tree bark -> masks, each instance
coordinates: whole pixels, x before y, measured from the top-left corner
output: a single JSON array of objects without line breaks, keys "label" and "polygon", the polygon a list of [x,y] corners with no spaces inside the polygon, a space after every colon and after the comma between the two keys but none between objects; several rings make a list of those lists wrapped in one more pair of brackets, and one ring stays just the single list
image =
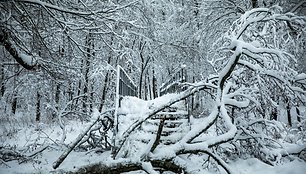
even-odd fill
[{"label": "tree bark", "polygon": [[11,105],[12,113],[15,114],[17,109],[17,91],[14,90],[13,95],[13,100]]},{"label": "tree bark", "polygon": [[152,74],[153,72],[152,86],[153,90],[152,88],[153,92],[153,99],[157,98],[158,97],[157,84],[157,80],[154,68],[153,66]]},{"label": "tree bark", "polygon": [[15,46],[15,45],[10,39],[10,35],[8,31],[6,29],[2,28],[0,31],[0,42],[11,55],[16,61],[26,69],[31,70],[32,70],[37,66],[37,62],[36,59],[35,59],[29,55],[24,55],[27,56],[29,58],[31,58],[31,62],[26,61],[22,58],[22,54],[20,52]]},{"label": "tree bark", "polygon": [[289,100],[286,107],[288,121],[288,123],[291,128],[292,125],[292,119],[290,111],[290,107]]},{"label": "tree bark", "polygon": [[0,78],[1,85],[0,83],[1,87],[0,92],[1,96],[3,96],[5,92],[5,88],[4,77],[5,79],[4,70],[4,65],[2,64],[0,68],[0,73],[1,71],[0,75],[1,73]]},{"label": "tree bark", "polygon": [[40,104],[41,96],[39,92],[37,90],[37,95],[36,110],[36,120],[35,118],[36,122],[40,122],[41,118],[41,113]]},{"label": "tree bark", "polygon": [[300,111],[298,107],[299,106],[296,106],[297,120],[299,122],[301,122],[301,118]]},{"label": "tree bark", "polygon": [[101,102],[99,109],[99,112],[101,112],[103,108],[106,98],[108,88],[109,78],[109,74],[111,73],[107,72],[104,79],[104,83],[102,91],[102,95]]},{"label": "tree bark", "polygon": [[[108,174],[122,174],[120,173],[135,171],[142,170],[142,166],[141,162],[136,162],[128,161],[126,162],[125,162],[113,164],[109,166],[101,163],[98,163],[82,167],[75,172],[67,172],[70,174],[76,173],[79,174],[91,173]],[[188,173],[184,168],[180,166],[169,160],[165,161],[161,160],[152,160],[150,161],[152,165],[152,166],[157,168],[161,168],[167,171],[170,171],[174,173]]]}]

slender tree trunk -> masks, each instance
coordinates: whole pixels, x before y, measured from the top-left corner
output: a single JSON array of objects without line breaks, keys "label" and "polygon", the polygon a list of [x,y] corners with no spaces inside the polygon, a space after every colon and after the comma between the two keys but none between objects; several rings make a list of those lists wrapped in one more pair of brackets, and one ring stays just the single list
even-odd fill
[{"label": "slender tree trunk", "polygon": [[11,106],[12,113],[15,114],[17,109],[17,91],[14,90],[13,99]]},{"label": "slender tree trunk", "polygon": [[103,106],[105,102],[108,88],[109,78],[109,72],[107,72],[104,79],[104,83],[102,91],[102,95],[101,102],[99,109],[99,112],[102,112]]},{"label": "slender tree trunk", "polygon": [[269,119],[273,120],[277,120],[278,118],[277,109],[276,108],[272,108],[271,118]]},{"label": "slender tree trunk", "polygon": [[298,107],[299,106],[296,106],[297,120],[298,122],[302,122],[301,121],[300,115],[301,117],[300,112],[300,111]]},{"label": "slender tree trunk", "polygon": [[[59,107],[60,103],[59,104],[60,98],[60,84],[58,84],[56,85],[55,98],[55,107],[56,111],[59,111]],[[54,113],[52,117],[52,119],[55,119],[56,117],[56,113]]]},{"label": "slender tree trunk", "polygon": [[143,81],[142,83],[143,75],[143,68],[141,68],[140,79],[139,78],[139,83],[138,88],[139,86],[138,91],[138,97],[141,98],[142,98],[142,85]]},{"label": "slender tree trunk", "polygon": [[5,88],[4,77],[5,79],[4,70],[4,65],[2,64],[0,68],[0,81],[1,83],[0,86],[1,84],[0,95],[3,96],[5,92]]},{"label": "slender tree trunk", "polygon": [[[102,90],[101,105],[100,103],[99,111],[102,112],[103,107],[105,103],[108,89],[110,81],[111,72],[108,69],[104,79],[104,82]],[[112,53],[110,52],[107,59],[107,64],[109,65],[107,65],[108,67],[111,63],[112,57]],[[113,38],[112,36],[110,40],[112,46],[113,43]]]},{"label": "slender tree trunk", "polygon": [[[16,74],[14,77],[14,82],[13,84],[14,88],[13,93],[13,97],[12,101],[13,100],[11,104],[11,109],[13,114],[15,114],[17,109],[17,94],[18,92],[16,88]],[[18,72],[18,68],[19,69],[17,65],[16,67],[13,68],[16,68],[15,71]]]},{"label": "slender tree trunk", "polygon": [[[72,81],[69,85],[68,90],[68,101],[72,101],[73,97],[73,84]],[[73,102],[69,107],[70,110],[72,110],[73,104]]]},{"label": "slender tree trunk", "polygon": [[150,90],[150,80],[148,71],[146,71],[146,74],[144,78],[145,78],[145,100],[147,100],[151,98],[150,93],[151,95]]},{"label": "slender tree trunk", "polygon": [[140,42],[139,47],[140,56],[141,62],[141,69],[139,82],[138,97],[141,98],[142,98],[142,85],[145,72],[146,67],[149,61],[149,57],[146,61],[143,54],[143,51],[146,44],[146,42]]},{"label": "slender tree trunk", "polygon": [[287,117],[289,126],[292,126],[292,120],[290,110],[290,103],[289,99],[286,99],[286,105]]},{"label": "slender tree trunk", "polygon": [[37,90],[37,95],[36,110],[36,120],[35,118],[36,122],[40,122],[41,118],[41,111],[40,106],[41,96],[39,92]]},{"label": "slender tree trunk", "polygon": [[[80,96],[82,91],[81,92],[82,86],[82,80],[79,80],[78,83],[77,93],[76,96]],[[79,103],[80,98],[77,98],[75,101],[75,102],[76,107]]]},{"label": "slender tree trunk", "polygon": [[152,74],[153,72],[152,86],[153,90],[152,88],[153,92],[153,99],[158,97],[157,85],[157,81],[155,71],[153,66],[153,69]]},{"label": "slender tree trunk", "polygon": [[87,48],[86,51],[87,53],[85,62],[84,67],[85,79],[83,91],[86,96],[85,96],[83,104],[83,112],[86,113],[91,112],[92,110],[92,103],[91,99],[92,95],[90,93],[91,86],[89,78],[90,64],[92,57],[93,56],[94,56],[94,50],[93,38],[91,33],[89,33],[86,39],[86,44]]},{"label": "slender tree trunk", "polygon": [[199,4],[198,0],[194,0],[194,8],[195,6],[194,11],[194,15],[196,22],[197,29],[201,28],[200,27],[200,21],[198,15],[199,17],[199,13],[200,3]]}]

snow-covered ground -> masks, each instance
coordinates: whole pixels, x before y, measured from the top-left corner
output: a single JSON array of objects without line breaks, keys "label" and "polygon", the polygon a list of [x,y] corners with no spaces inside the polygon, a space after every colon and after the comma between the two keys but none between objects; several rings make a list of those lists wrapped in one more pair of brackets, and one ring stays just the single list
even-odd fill
[{"label": "snow-covered ground", "polygon": [[[16,161],[12,161],[5,163],[7,165],[1,164],[0,169],[0,174],[21,173],[49,173],[56,172],[60,173],[63,171],[71,171],[75,170],[79,167],[90,164],[98,163],[100,160],[107,164],[107,160],[112,161],[110,152],[105,152],[102,154],[98,154],[94,152],[72,152],[57,170],[52,169],[52,163],[61,155],[62,151],[55,148],[49,148],[34,158],[33,161],[27,161],[20,164]],[[248,159],[246,160],[240,160],[230,163],[230,165],[233,169],[233,170],[238,172],[238,174],[301,174],[305,174],[306,170],[306,163],[302,161],[296,160],[289,162],[284,163],[273,166],[268,165],[256,159]]]},{"label": "snow-covered ground", "polygon": [[[10,161],[8,162],[0,161],[0,174],[13,173],[61,173],[65,171],[73,171],[83,166],[100,162],[107,164],[114,162],[109,151],[101,153],[97,153],[94,151],[72,151],[60,166],[58,169],[54,170],[52,167],[54,161],[63,153],[66,148],[66,145],[73,141],[84,129],[86,124],[78,121],[66,121],[66,129],[67,137],[63,144],[61,144],[62,135],[62,131],[60,127],[57,123],[36,125],[20,126],[17,124],[10,125],[10,129],[14,129],[13,135],[7,136],[5,134],[9,128],[2,123],[1,128],[1,138],[0,147],[11,148],[28,156],[38,151],[42,148],[48,146],[45,150],[31,157],[27,158],[28,160],[23,159]],[[228,161],[230,167],[239,174],[260,174],[264,173],[271,174],[306,174],[306,164],[304,161],[296,159],[291,161],[283,161],[273,166],[268,165],[255,158],[251,158],[249,159],[239,159],[235,161]],[[125,116],[131,116],[129,124],[126,120],[121,126],[124,130],[124,124],[126,124],[125,129],[143,113],[147,112],[155,105],[161,105],[168,102],[172,98],[177,97],[174,95],[159,98],[151,101],[144,101],[134,97],[126,98],[122,101],[122,107],[120,112],[126,114]],[[180,108],[180,102],[175,106]],[[197,122],[195,119],[191,122]],[[125,132],[122,129],[120,133]]]},{"label": "snow-covered ground", "polygon": [[305,174],[306,172],[306,163],[302,161],[296,160],[289,162],[277,165],[278,166],[271,166],[264,163],[258,160],[258,159],[253,158],[251,159],[243,160],[239,160],[230,164],[230,166],[232,166],[234,170],[238,171],[238,173],[243,174]]},{"label": "snow-covered ground", "polygon": [[[49,173],[56,172],[60,173],[63,171],[72,171],[82,166],[97,163],[101,161],[107,164],[107,160],[112,163],[111,155],[110,152],[96,153],[93,151],[80,152],[72,151],[69,155],[57,170],[52,169],[53,162],[63,153],[63,149],[55,145],[51,145],[45,150],[28,161],[16,160],[3,163],[2,161],[0,164],[0,174],[21,173]],[[39,147],[34,147],[34,145],[40,146],[59,141],[60,139],[61,130],[59,126],[54,125],[52,126],[41,126],[42,130],[35,130],[35,126],[20,129],[14,138],[8,139],[4,142],[1,142],[1,146],[10,146],[29,154],[39,149]],[[264,174],[262,173],[271,174],[306,174],[306,163],[300,160],[296,160],[282,163],[275,166],[268,165],[254,158],[251,159],[241,160],[230,162],[230,166],[240,174]],[[67,126],[67,139],[65,143],[71,142],[81,131],[83,127],[83,124],[78,122],[70,122]],[[32,149],[24,149],[31,145],[32,143]]]}]

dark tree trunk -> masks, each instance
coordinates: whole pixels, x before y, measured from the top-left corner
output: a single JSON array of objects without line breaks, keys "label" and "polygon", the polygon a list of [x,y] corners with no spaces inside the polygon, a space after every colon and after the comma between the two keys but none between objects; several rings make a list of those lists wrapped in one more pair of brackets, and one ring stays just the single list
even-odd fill
[{"label": "dark tree trunk", "polygon": [[271,118],[269,119],[273,120],[277,120],[278,119],[277,110],[278,109],[274,108],[272,109]]},{"label": "dark tree trunk", "polygon": [[[59,104],[60,98],[60,84],[58,84],[56,85],[55,98],[55,107],[58,112],[59,110],[59,106],[60,102]],[[56,114],[54,112],[52,119],[55,119],[56,118]]]},{"label": "dark tree trunk", "polygon": [[36,109],[36,120],[35,118],[36,122],[40,122],[41,118],[41,111],[40,106],[41,96],[39,92],[37,92],[37,96]]},{"label": "dark tree trunk", "polygon": [[1,65],[0,69],[1,73],[0,78],[1,85],[0,83],[1,87],[0,92],[1,94],[0,95],[3,96],[5,92],[5,88],[4,77],[5,79],[4,72],[4,65]]},{"label": "dark tree trunk", "polygon": [[153,99],[158,97],[157,85],[157,81],[154,69],[154,67],[152,72],[153,74],[152,89],[153,87],[152,91],[153,89]]},{"label": "dark tree trunk", "polygon": [[258,1],[256,0],[252,0],[252,8],[258,8]]},{"label": "dark tree trunk", "polygon": [[101,102],[99,109],[99,112],[102,112],[103,106],[105,102],[108,88],[109,78],[109,72],[107,72],[105,76],[104,83],[102,91],[102,95]]},{"label": "dark tree trunk", "polygon": [[140,80],[139,78],[138,92],[138,97],[141,98],[142,98],[142,85],[143,81],[142,83],[143,75],[143,71],[141,67]]},{"label": "dark tree trunk", "polygon": [[199,16],[199,12],[200,4],[198,1],[199,0],[194,0],[194,8],[195,6],[194,11],[194,15],[196,22],[197,29],[201,28],[200,27],[199,17],[197,16]]},{"label": "dark tree trunk", "polygon": [[14,114],[16,113],[17,107],[17,93],[18,92],[14,91],[12,104],[11,105],[13,115]]},{"label": "dark tree trunk", "polygon": [[290,107],[289,102],[286,107],[287,113],[288,122],[289,126],[292,126],[292,120],[290,111]]},{"label": "dark tree trunk", "polygon": [[91,84],[90,86],[89,76],[90,64],[91,60],[94,55],[94,47],[93,38],[91,33],[89,33],[86,39],[86,45],[87,47],[86,54],[87,52],[86,57],[85,64],[83,65],[84,67],[84,73],[85,79],[83,91],[85,95],[83,105],[83,111],[84,113],[91,112],[93,107],[92,104],[91,99],[92,95],[90,93]]},{"label": "dark tree trunk", "polygon": [[[80,96],[82,91],[81,92],[82,86],[82,80],[79,80],[78,82],[77,95],[75,96]],[[75,105],[77,106],[79,103],[80,98],[79,100],[79,98],[75,100]]]},{"label": "dark tree trunk", "polygon": [[300,114],[300,110],[299,110],[298,106],[296,106],[297,120],[299,122],[301,122]]},{"label": "dark tree trunk", "polygon": [[[138,88],[139,86],[138,91],[138,97],[141,98],[142,98],[142,88],[143,80],[145,72],[147,66],[149,61],[149,57],[146,61],[143,55],[143,51],[146,44],[146,42],[140,42],[139,49],[140,53],[141,65],[141,69],[139,83]],[[144,80],[145,82],[146,80],[146,79]],[[146,96],[145,97],[146,99]]]}]

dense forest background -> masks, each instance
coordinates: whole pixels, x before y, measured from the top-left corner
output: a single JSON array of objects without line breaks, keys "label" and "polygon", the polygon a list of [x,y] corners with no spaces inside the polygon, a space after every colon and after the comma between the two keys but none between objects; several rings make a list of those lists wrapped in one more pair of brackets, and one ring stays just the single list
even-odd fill
[{"label": "dense forest background", "polygon": [[[284,139],[291,143],[301,145],[301,149],[292,153],[305,160],[305,126],[306,48],[306,18],[306,1],[292,0],[142,0],[129,1],[125,0],[104,1],[84,0],[10,0],[0,2],[1,27],[0,36],[0,105],[2,137],[15,136],[19,128],[34,125],[58,125],[62,128],[72,120],[85,123],[91,120],[93,110],[97,109],[100,113],[115,106],[116,72],[116,65],[122,66],[138,87],[138,98],[145,100],[152,100],[159,97],[159,87],[174,73],[184,65],[188,76],[184,87],[197,88],[198,82],[205,87],[191,90],[185,96],[174,98],[178,100],[189,97],[190,113],[194,118],[204,118],[215,111],[222,115],[226,112],[240,135],[252,139],[234,146],[246,148],[240,152],[259,151],[248,154],[272,165],[279,155],[273,154],[267,155],[271,144],[266,142],[260,133],[264,133],[267,139],[278,139],[285,131],[292,133]],[[218,147],[223,143],[232,141],[234,137],[224,137],[208,146],[214,153],[206,152],[230,174],[222,159],[240,157],[241,154],[229,155],[226,147]],[[205,141],[197,136],[208,130],[208,126],[216,125],[217,135],[232,131],[232,125],[221,115],[209,124],[189,138],[186,143]],[[189,151],[177,150],[176,154],[193,154],[199,151],[186,146]],[[274,120],[280,121],[284,129],[276,128],[272,131],[267,127],[275,125]],[[248,128],[264,120],[268,121],[263,126]],[[231,94],[229,100],[222,100],[226,93]],[[6,138],[2,138],[1,146],[6,146]],[[218,107],[214,108],[211,101],[216,101]],[[212,155],[217,153],[220,157]],[[64,143],[65,138],[60,142]]]}]

